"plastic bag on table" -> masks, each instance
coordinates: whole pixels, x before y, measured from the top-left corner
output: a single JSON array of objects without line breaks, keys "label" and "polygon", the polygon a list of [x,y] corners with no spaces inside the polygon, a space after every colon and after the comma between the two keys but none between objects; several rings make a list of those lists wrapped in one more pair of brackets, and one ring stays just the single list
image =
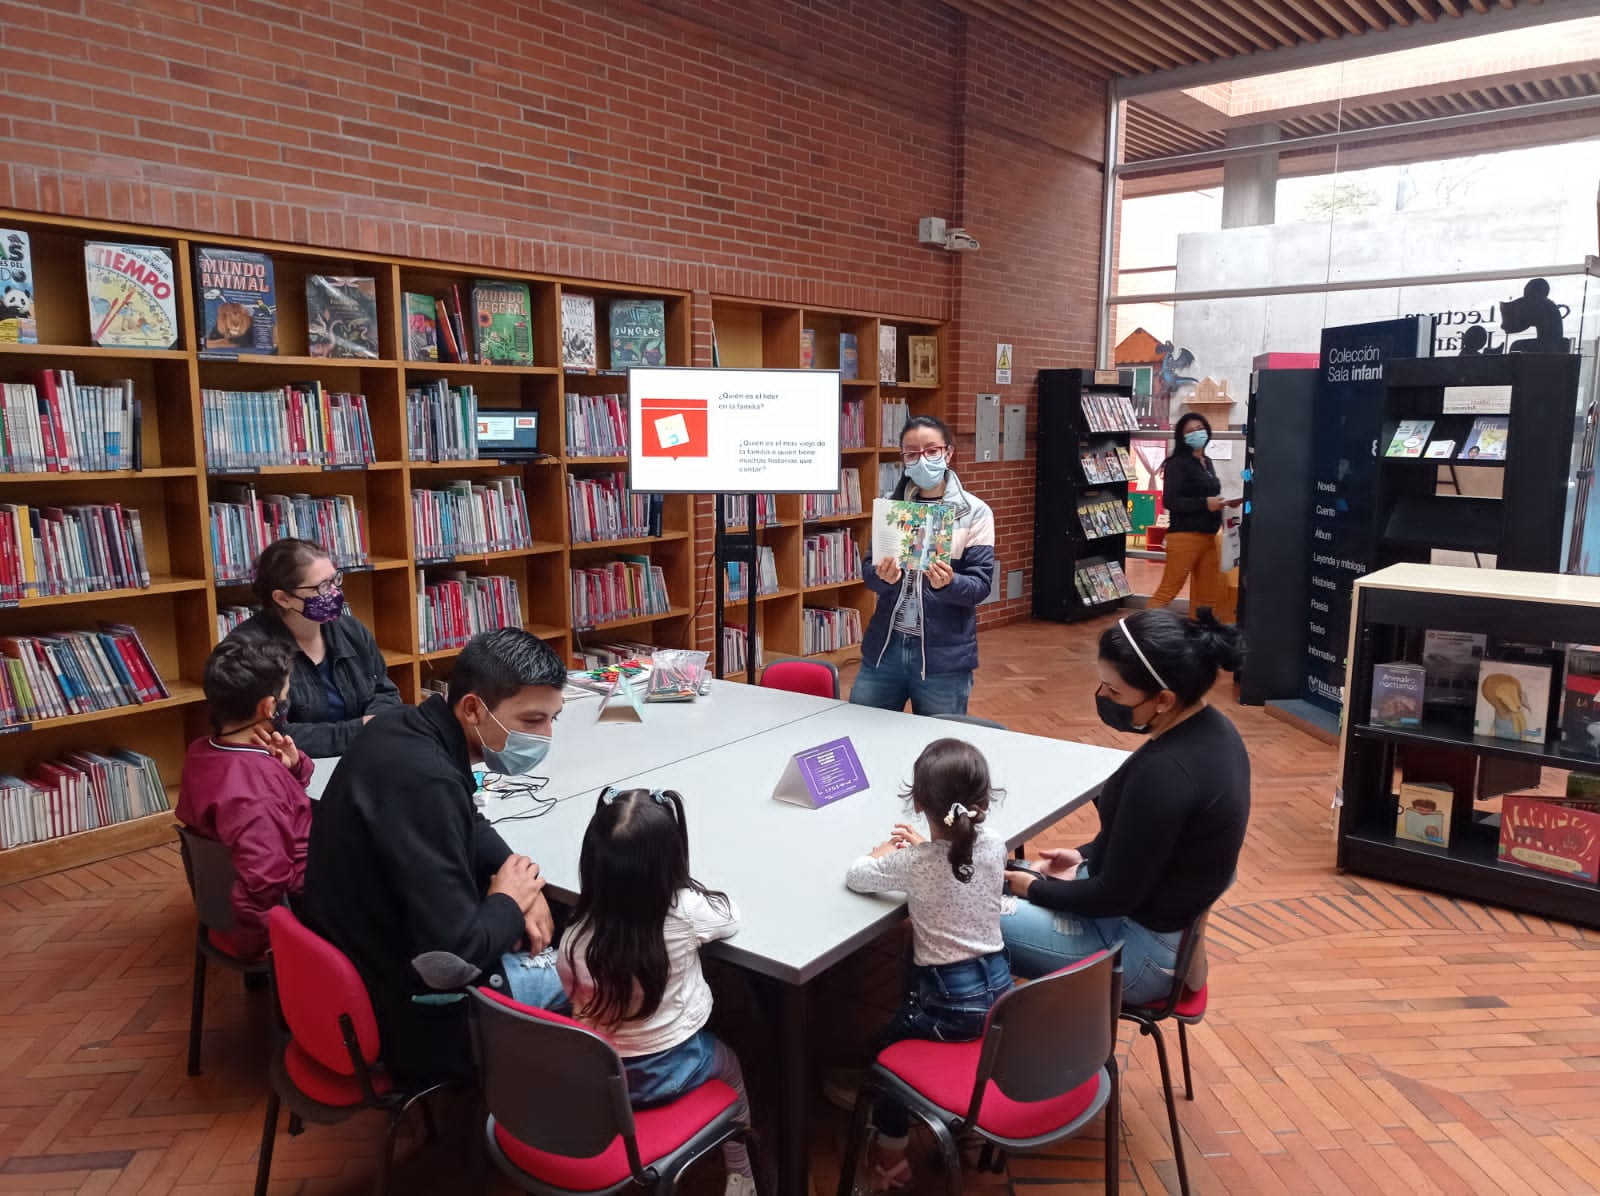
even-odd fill
[{"label": "plastic bag on table", "polygon": [[698,694],[706,676],[707,653],[703,651],[672,649],[658,649],[652,655],[652,668],[645,695],[646,702],[692,701]]}]

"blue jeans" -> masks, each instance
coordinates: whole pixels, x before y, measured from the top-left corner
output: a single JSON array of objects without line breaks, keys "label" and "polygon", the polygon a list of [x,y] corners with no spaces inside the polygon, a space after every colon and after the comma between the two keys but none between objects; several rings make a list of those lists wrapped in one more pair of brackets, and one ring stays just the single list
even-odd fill
[{"label": "blue jeans", "polygon": [[[677,1046],[649,1055],[623,1058],[631,1105],[636,1109],[665,1104],[711,1080],[719,1080],[729,1085],[736,1094],[735,1117],[742,1126],[750,1125],[749,1103],[739,1062],[733,1051],[706,1029],[702,1029]],[[747,1149],[743,1141],[730,1140],[721,1147],[728,1174],[754,1176]]]},{"label": "blue jeans", "polygon": [[552,947],[536,955],[520,952],[505,953],[502,957],[502,968],[506,977],[508,994],[512,999],[530,1006],[565,1014],[570,1008],[570,1003],[562,985],[555,963],[555,953]]},{"label": "blue jeans", "polygon": [[[1003,951],[946,965],[913,965],[908,970],[905,1000],[878,1042],[880,1050],[903,1040],[926,1040],[947,1042],[970,1041],[982,1036],[989,1013],[995,1003],[1013,987],[1012,970]],[[891,1138],[904,1137],[910,1128],[908,1111],[894,1100],[880,1099],[874,1111],[874,1123],[881,1134]]]},{"label": "blue jeans", "polygon": [[880,661],[865,653],[850,694],[849,702],[894,711],[903,710],[909,698],[914,714],[928,716],[943,714],[965,714],[973,682],[973,670],[929,674],[923,678],[923,644],[921,638],[891,631]]}]

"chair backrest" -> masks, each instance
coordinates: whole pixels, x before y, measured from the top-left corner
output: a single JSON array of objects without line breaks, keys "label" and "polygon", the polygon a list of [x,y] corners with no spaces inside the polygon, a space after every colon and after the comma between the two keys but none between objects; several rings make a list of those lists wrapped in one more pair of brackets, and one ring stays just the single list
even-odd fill
[{"label": "chair backrest", "polygon": [[1175,979],[1171,992],[1163,1005],[1166,1014],[1170,1014],[1177,1006],[1186,991],[1197,992],[1207,984],[1208,966],[1205,948],[1205,934],[1211,910],[1207,908],[1185,931],[1180,941],[1175,961],[1174,972]]},{"label": "chair backrest", "polygon": [[489,1113],[517,1140],[536,1149],[573,1158],[588,1158],[607,1150],[620,1134],[624,1140],[630,1165],[636,1177],[642,1174],[625,1074],[620,1058],[609,1044],[575,1020],[519,1003],[478,986],[470,990],[474,1001],[474,1039],[483,1093]]},{"label": "chair backrest", "polygon": [[238,877],[227,845],[180,824],[176,828],[186,875],[201,926],[211,930],[229,931],[235,928],[236,918],[231,894]]},{"label": "chair backrest", "polygon": [[759,681],[762,687],[809,694],[816,696],[838,699],[840,694],[839,675],[836,666],[824,661],[791,659],[776,661],[766,666]]},{"label": "chair backrest", "polygon": [[969,1116],[975,1117],[989,1080],[1009,1099],[1020,1102],[1036,1102],[1059,1097],[1090,1081],[1112,1056],[1117,1042],[1117,1021],[1121,1005],[1121,944],[1014,989],[995,1004],[988,1021]]},{"label": "chair backrest", "polygon": [[999,722],[976,716],[956,713],[942,713],[931,716],[940,719],[1002,730],[1008,729],[1005,725]]},{"label": "chair backrest", "polygon": [[370,997],[354,965],[342,951],[304,925],[286,905],[270,910],[268,924],[275,989],[285,1022],[296,1043],[322,1065],[342,1075],[358,1075],[358,1064],[352,1053],[359,1053],[361,1064],[374,1064],[379,1057],[380,1037]]}]

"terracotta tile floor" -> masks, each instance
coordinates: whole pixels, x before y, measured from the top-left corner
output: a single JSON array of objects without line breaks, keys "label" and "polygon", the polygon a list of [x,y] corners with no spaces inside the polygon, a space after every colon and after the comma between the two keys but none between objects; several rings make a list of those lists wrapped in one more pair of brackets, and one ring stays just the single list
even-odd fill
[{"label": "terracotta tile floor", "polygon": [[[1219,694],[1247,738],[1256,770],[1255,809],[1238,883],[1212,921],[1212,1015],[1192,1036],[1198,1100],[1180,1108],[1195,1189],[1202,1192],[1323,1193],[1600,1193],[1600,934],[1334,873],[1329,804],[1335,751]],[[228,976],[212,984],[202,1078],[183,1074],[193,922],[175,850],[156,849],[0,890],[0,1193],[239,1193],[249,1191],[262,1111],[265,1005]],[[986,633],[974,711],[1031,732],[1112,744],[1093,714],[1088,666],[1097,629],[1024,624]],[[815,991],[816,1057],[843,1060],[878,1027],[893,996],[898,945],[889,942],[834,970]],[[358,1193],[369,1189],[376,1120],[278,1138],[274,1193]],[[1150,1044],[1132,1046],[1125,1089],[1125,1191],[1177,1190]],[[1039,1155],[1010,1159],[1008,1176],[968,1176],[973,1191],[1011,1189],[1026,1196],[1099,1189],[1101,1143],[1092,1136]],[[404,1144],[398,1192],[464,1192],[468,1111],[454,1109],[439,1145]],[[758,1108],[770,1095],[762,1015],[735,976],[718,976],[720,1026],[744,1056]],[[815,1191],[832,1192],[843,1117],[817,1101]],[[1087,838],[1093,812],[1082,812],[1049,838],[1067,844]],[[685,1188],[695,1194],[721,1191],[714,1162]]]}]

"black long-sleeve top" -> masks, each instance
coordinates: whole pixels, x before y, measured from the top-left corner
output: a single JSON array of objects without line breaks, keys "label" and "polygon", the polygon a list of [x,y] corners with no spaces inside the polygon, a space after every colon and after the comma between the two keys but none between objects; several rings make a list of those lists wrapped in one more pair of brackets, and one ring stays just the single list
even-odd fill
[{"label": "black long-sleeve top", "polygon": [[1186,450],[1168,459],[1164,467],[1163,505],[1170,514],[1169,532],[1215,535],[1221,528],[1222,512],[1208,510],[1206,499],[1221,494],[1221,484],[1209,459]]},{"label": "black long-sleeve top", "polygon": [[1250,806],[1250,764],[1243,742],[1230,720],[1209,706],[1138,749],[1106,783],[1096,803],[1102,827],[1094,840],[1081,849],[1090,869],[1087,878],[1070,880],[1038,879],[1027,889],[1028,900],[1041,906],[1086,917],[1127,917],[1160,934],[1183,930],[1216,901],[1231,883],[1244,839]]}]

